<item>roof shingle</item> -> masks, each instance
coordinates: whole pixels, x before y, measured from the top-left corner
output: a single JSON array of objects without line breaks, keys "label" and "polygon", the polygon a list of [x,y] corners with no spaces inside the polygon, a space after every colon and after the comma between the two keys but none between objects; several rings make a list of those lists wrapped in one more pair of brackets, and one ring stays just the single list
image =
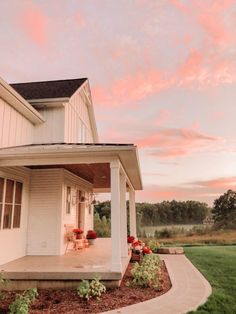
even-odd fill
[{"label": "roof shingle", "polygon": [[62,98],[71,97],[75,92],[88,78],[80,78],[78,79],[68,79],[64,80],[46,81],[37,82],[19,83],[10,84],[10,86],[18,92],[21,96],[27,100],[39,99]]}]

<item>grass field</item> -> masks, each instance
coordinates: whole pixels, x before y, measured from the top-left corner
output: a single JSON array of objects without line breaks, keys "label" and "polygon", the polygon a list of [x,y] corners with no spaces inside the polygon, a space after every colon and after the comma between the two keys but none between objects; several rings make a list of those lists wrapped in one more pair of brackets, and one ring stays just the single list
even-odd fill
[{"label": "grass field", "polygon": [[190,313],[203,314],[232,314],[236,313],[236,246],[212,246],[210,247],[207,246],[203,247],[191,247],[185,248],[186,255],[192,262],[202,273],[207,279],[210,283],[213,289],[213,293],[205,304],[199,307],[197,311]]},{"label": "grass field", "polygon": [[218,231],[211,231],[205,234],[199,235],[195,234],[195,235],[188,236],[184,235],[178,235],[174,237],[168,238],[161,238],[157,239],[159,243],[160,243],[164,245],[184,245],[182,246],[190,245],[188,246],[197,245],[235,245],[236,243],[236,230],[222,230]]},{"label": "grass field", "polygon": [[200,224],[173,224],[171,225],[166,225],[148,226],[141,226],[140,229],[141,233],[145,232],[148,237],[150,237],[154,236],[155,230],[160,231],[164,229],[170,229],[175,228],[182,229],[182,228],[187,231],[193,228],[194,227],[204,227],[204,225]]}]

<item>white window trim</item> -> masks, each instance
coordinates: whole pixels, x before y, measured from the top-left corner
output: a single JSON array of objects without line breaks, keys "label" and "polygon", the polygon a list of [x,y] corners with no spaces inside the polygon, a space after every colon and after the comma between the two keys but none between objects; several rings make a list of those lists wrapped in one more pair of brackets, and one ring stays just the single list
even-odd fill
[{"label": "white window trim", "polygon": [[[14,179],[9,177],[5,177],[1,176],[2,179],[4,179],[3,196],[2,209],[1,217],[0,232],[2,231],[9,230],[13,230],[20,229],[21,227],[22,210],[23,196],[23,191],[24,185],[22,181]],[[3,228],[4,220],[5,205],[12,205],[11,224],[10,228]],[[5,201],[6,193],[6,189],[7,183],[6,185],[7,180],[10,180],[14,182],[13,193],[13,202],[11,203],[6,203]],[[14,227],[13,229],[14,215],[15,207],[16,205],[20,205],[21,206],[20,225],[19,227]],[[15,196],[16,186],[16,182],[18,182],[22,184],[22,187],[21,204],[15,203]]]}]

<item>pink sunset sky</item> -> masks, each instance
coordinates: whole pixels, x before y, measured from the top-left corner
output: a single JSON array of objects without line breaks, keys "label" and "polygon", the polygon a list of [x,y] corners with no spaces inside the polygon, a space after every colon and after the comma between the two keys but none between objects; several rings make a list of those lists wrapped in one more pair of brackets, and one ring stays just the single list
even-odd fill
[{"label": "pink sunset sky", "polygon": [[0,76],[9,83],[31,81],[85,77],[89,78],[101,142],[111,142],[134,143],[138,145],[144,185],[144,191],[138,193],[137,200],[155,202],[174,199],[179,200],[193,199],[211,203],[219,195],[229,188],[235,189],[236,183],[236,1],[226,0],[157,0],[40,0],[13,0],[0,2],[0,41],[1,45]]}]

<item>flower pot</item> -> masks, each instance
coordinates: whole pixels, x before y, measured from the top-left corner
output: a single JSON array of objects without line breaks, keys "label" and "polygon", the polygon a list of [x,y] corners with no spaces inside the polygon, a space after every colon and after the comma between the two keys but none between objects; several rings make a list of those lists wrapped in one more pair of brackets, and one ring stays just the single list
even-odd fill
[{"label": "flower pot", "polygon": [[142,260],[143,256],[144,255],[140,252],[141,253],[133,252],[132,253],[131,258],[131,262],[140,262]]},{"label": "flower pot", "polygon": [[88,239],[89,245],[94,245],[95,239]]}]

